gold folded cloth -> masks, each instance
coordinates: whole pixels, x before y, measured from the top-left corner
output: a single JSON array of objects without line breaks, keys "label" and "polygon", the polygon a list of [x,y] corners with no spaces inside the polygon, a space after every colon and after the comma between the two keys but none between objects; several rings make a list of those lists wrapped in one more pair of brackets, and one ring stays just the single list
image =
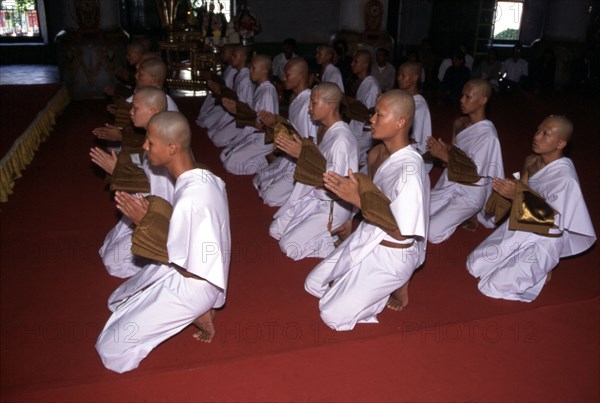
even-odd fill
[{"label": "gold folded cloth", "polygon": [[509,220],[509,229],[531,232],[542,234],[548,234],[550,229],[554,226],[554,218],[557,213],[542,197],[520,181],[517,181],[516,196],[512,202],[511,213]]},{"label": "gold folded cloth", "polygon": [[[279,115],[275,116],[276,123],[273,128],[265,127],[265,135],[264,144],[274,143],[275,134],[276,126],[278,131],[283,131],[283,128],[289,132],[297,133],[291,122]],[[275,144],[273,144],[273,149],[276,150]],[[278,123],[281,123],[281,125],[277,126]]]},{"label": "gold folded cloth", "polygon": [[[277,119],[277,122],[273,128],[273,150],[279,151],[276,144],[274,140],[278,137],[286,137],[293,140],[294,134],[298,134],[296,130],[292,124],[288,121],[282,118],[283,119]],[[265,138],[265,145],[266,143],[266,135]]]},{"label": "gold folded cloth", "polygon": [[449,150],[448,173],[448,179],[452,181],[467,184],[473,184],[481,179],[477,171],[477,168],[474,162],[462,150],[455,146],[451,146]]},{"label": "gold folded cloth", "polygon": [[358,121],[366,123],[370,121],[372,110],[368,109],[363,103],[357,100],[354,100],[347,105],[345,114],[347,118]]},{"label": "gold folded cloth", "polygon": [[494,215],[494,223],[497,224],[510,212],[512,204],[510,200],[504,197],[495,191],[492,191],[485,205],[484,210],[487,215]]},{"label": "gold folded cloth", "polygon": [[257,117],[257,113],[247,104],[237,100],[236,109],[236,114],[235,118],[237,127],[254,126]]},{"label": "gold folded cloth", "polygon": [[389,206],[391,202],[387,196],[377,188],[368,175],[361,173],[355,173],[354,175],[358,181],[358,187],[361,203],[361,211],[364,219],[369,221],[387,231],[392,232],[399,228]]},{"label": "gold folded cloth", "polygon": [[294,173],[294,180],[307,185],[319,187],[323,187],[323,175],[326,170],[327,161],[318,148],[310,139],[302,139],[302,146],[300,155],[296,162],[296,167]]},{"label": "gold folded cloth", "polygon": [[150,185],[147,176],[143,170],[132,162],[131,157],[131,152],[123,150],[118,155],[116,165],[110,180],[110,191],[123,191],[131,193],[146,193],[150,192]]},{"label": "gold folded cloth", "polygon": [[154,260],[167,265],[169,261],[167,247],[167,241],[169,228],[169,224],[173,209],[169,202],[157,196],[148,196],[147,199],[149,203],[147,211],[142,219],[133,232],[131,250],[133,254]]}]

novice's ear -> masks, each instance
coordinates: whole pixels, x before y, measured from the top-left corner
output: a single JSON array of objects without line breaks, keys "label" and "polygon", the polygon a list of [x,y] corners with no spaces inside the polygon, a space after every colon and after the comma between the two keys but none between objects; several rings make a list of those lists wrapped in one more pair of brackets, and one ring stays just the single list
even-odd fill
[{"label": "novice's ear", "polygon": [[177,153],[177,148],[178,148],[176,143],[169,143],[168,146],[169,155],[175,155],[176,151]]}]

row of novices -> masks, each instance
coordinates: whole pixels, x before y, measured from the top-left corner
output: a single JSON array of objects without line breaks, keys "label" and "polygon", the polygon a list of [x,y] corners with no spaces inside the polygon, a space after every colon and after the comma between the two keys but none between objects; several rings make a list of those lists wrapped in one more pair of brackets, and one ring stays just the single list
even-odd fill
[{"label": "row of novices", "polygon": [[[479,290],[489,297],[530,302],[537,297],[560,258],[587,251],[596,238],[572,161],[562,154],[573,134],[573,124],[564,116],[551,115],[540,123],[532,141],[532,152],[515,178],[505,178],[498,133],[484,112],[492,91],[487,80],[470,80],[464,87],[460,105],[462,116],[455,120],[451,144],[432,136],[428,105],[417,89],[421,67],[409,61],[398,68],[397,88],[380,94],[378,82],[370,76],[371,52],[356,51],[351,67],[360,81],[355,99],[344,94],[328,45],[319,48],[316,59],[323,69],[320,82],[311,89],[308,63],[298,56],[285,63],[283,86],[292,93],[287,118],[280,117],[277,91],[270,80],[271,58],[265,55],[251,56],[247,47],[226,45],[221,52],[226,67],[221,78],[207,76],[211,93],[204,99],[196,124],[207,129],[209,138],[222,149],[221,159],[228,173],[254,176],[253,183],[264,203],[279,207],[268,231],[289,258],[297,260],[312,256],[322,259],[305,279],[305,290],[319,299],[320,318],[331,328],[340,331],[353,329],[357,323],[377,323],[377,315],[386,307],[399,311],[408,305],[408,286],[413,272],[425,262],[427,242],[442,243],[460,226],[472,228],[479,224],[497,229],[469,255],[465,268],[479,280]],[[130,127],[109,126],[93,131],[100,138],[121,143],[109,152],[93,147],[91,159],[108,173],[122,219],[109,233],[99,253],[110,274],[128,279],[111,294],[108,305],[112,313],[95,346],[105,366],[118,373],[134,369],[157,345],[193,323],[199,329],[193,337],[209,343],[215,335],[214,316],[225,300],[229,265],[230,237],[228,205],[224,182],[195,161],[190,149],[191,131],[187,120],[162,91],[167,69],[160,59],[141,56],[137,63],[136,86],[130,110]],[[131,192],[135,168],[143,171],[148,181],[145,193]],[[446,167],[436,185],[430,190],[429,173],[436,159]],[[135,341],[123,337],[130,326],[135,326]]]}]

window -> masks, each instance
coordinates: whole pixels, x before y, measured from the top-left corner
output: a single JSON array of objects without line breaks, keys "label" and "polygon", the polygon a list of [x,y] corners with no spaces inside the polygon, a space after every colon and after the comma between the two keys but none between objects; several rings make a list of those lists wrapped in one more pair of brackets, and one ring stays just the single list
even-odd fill
[{"label": "window", "polygon": [[37,4],[36,0],[2,0],[0,3],[0,37],[25,38],[29,38],[40,37],[40,27],[38,15]]},{"label": "window", "polygon": [[523,1],[497,1],[495,20],[493,36],[494,40],[499,40],[514,41],[518,40],[521,26],[523,7]]}]

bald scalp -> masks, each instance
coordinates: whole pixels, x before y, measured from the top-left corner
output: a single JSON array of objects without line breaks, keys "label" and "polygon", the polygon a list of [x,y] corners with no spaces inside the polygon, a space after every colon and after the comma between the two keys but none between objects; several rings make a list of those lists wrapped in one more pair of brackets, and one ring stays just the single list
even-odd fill
[{"label": "bald scalp", "polygon": [[550,120],[556,124],[560,138],[568,142],[571,140],[573,134],[574,128],[572,121],[563,115],[550,115],[544,120]]},{"label": "bald scalp", "polygon": [[156,84],[160,87],[162,87],[166,79],[167,67],[165,63],[159,58],[150,58],[140,63],[139,68],[149,75],[154,79]]},{"label": "bald scalp", "polygon": [[305,77],[308,77],[308,73],[309,69],[308,64],[305,59],[304,59],[300,57],[295,57],[293,58],[287,62],[286,67],[287,68],[291,70],[297,71],[297,72]]},{"label": "bald scalp", "polygon": [[163,90],[153,87],[143,87],[136,90],[134,97],[142,102],[146,106],[150,108],[155,108],[159,112],[163,112],[167,110],[167,99],[166,95]]},{"label": "bald scalp", "polygon": [[490,85],[488,81],[487,80],[479,79],[473,79],[468,81],[465,85],[465,87],[470,86],[476,90],[478,94],[489,99],[490,98],[492,94],[492,90]]},{"label": "bald scalp", "polygon": [[256,54],[252,59],[252,63],[257,62],[260,67],[268,71],[271,69],[271,59],[269,56],[262,54]]},{"label": "bald scalp", "polygon": [[155,114],[150,120],[148,124],[148,131],[151,127],[155,129],[154,133],[158,136],[160,140],[166,144],[172,143],[178,145],[183,152],[189,152],[191,141],[191,130],[188,122],[185,116],[179,112],[166,111]]},{"label": "bald scalp", "polygon": [[316,93],[318,98],[325,103],[329,103],[334,104],[339,108],[343,95],[341,90],[337,84],[329,82],[323,82],[314,87],[312,91]]},{"label": "bald scalp", "polygon": [[398,118],[403,118],[407,119],[407,122],[411,124],[413,120],[415,111],[415,105],[413,96],[402,90],[394,89],[386,92],[381,95],[378,100],[378,103],[383,102],[391,109],[393,114]]},{"label": "bald scalp", "polygon": [[404,63],[399,67],[399,70],[403,70],[412,74],[420,76],[421,70],[421,66],[418,62],[408,61]]}]

